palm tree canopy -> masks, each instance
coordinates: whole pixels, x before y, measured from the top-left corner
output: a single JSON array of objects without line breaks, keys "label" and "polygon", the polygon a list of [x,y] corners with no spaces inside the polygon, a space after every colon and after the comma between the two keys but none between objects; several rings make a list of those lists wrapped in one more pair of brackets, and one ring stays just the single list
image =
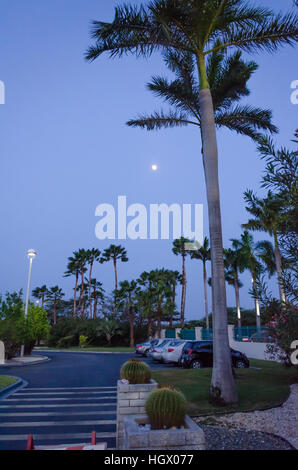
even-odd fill
[{"label": "palm tree canopy", "polygon": [[127,262],[128,260],[127,253],[124,247],[114,245],[110,245],[110,247],[109,248],[104,250],[102,259],[105,261],[113,260],[115,261],[119,259],[123,262]]},{"label": "palm tree canopy", "polygon": [[268,232],[271,236],[277,233],[281,219],[282,211],[286,201],[279,195],[273,194],[270,190],[267,196],[263,199],[258,198],[250,189],[244,193],[244,199],[247,204],[246,209],[255,218],[251,218],[247,223],[242,225],[243,228],[255,231],[263,231]]},{"label": "palm tree canopy", "polygon": [[179,49],[197,55],[205,56],[215,51],[224,51],[230,48],[235,48],[248,52],[257,52],[261,50],[274,51],[281,45],[287,44],[294,45],[298,39],[298,15],[292,11],[284,15],[274,13],[271,9],[261,6],[256,6],[246,0],[151,0],[147,5],[133,6],[124,4],[115,8],[114,20],[110,23],[99,21],[93,21],[92,36],[96,43],[89,48],[86,54],[86,60],[94,60],[104,52],[109,52],[111,57],[120,56],[131,52],[139,56],[149,56],[158,49],[166,50],[170,48]]},{"label": "palm tree canopy", "polygon": [[[246,83],[257,68],[256,62],[244,62],[241,58],[241,52],[237,52],[228,58],[221,50],[211,54],[207,59],[207,74],[213,100],[215,115],[215,120],[217,127],[224,127],[257,140],[261,137],[259,130],[265,130],[271,132],[277,132],[277,128],[271,123],[272,115],[271,110],[265,110],[246,105],[244,106],[237,104],[242,97],[250,94]],[[160,111],[148,116],[142,115],[127,122],[128,126],[144,128],[148,130],[157,130],[161,128],[191,125],[200,126],[200,92],[199,85],[195,77],[195,62],[193,56],[189,53],[174,51],[167,51],[164,55],[164,60],[171,71],[175,73],[176,79],[170,82],[164,77],[153,77],[152,82],[147,85],[148,89],[153,92],[156,96],[160,97],[172,107],[167,111]]]},{"label": "palm tree canopy", "polygon": [[198,259],[204,262],[211,260],[211,252],[209,246],[209,242],[208,237],[205,237],[203,243],[203,244],[199,249],[191,251],[190,254],[191,258],[194,259]]}]

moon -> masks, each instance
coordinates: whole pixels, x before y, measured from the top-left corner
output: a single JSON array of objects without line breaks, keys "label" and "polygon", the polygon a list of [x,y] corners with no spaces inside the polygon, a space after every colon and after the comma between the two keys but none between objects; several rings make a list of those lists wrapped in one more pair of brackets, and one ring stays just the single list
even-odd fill
[{"label": "moon", "polygon": [[156,164],[153,164],[151,168],[152,168],[153,171],[157,171],[158,167]]}]

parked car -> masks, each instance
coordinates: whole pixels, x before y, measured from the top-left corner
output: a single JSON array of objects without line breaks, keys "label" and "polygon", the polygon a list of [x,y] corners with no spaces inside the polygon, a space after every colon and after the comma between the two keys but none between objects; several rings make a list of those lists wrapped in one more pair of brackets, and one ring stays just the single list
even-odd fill
[{"label": "parked car", "polygon": [[163,359],[162,354],[164,351],[169,345],[171,343],[179,341],[180,340],[170,339],[163,339],[161,343],[159,345],[155,346],[149,351],[149,355],[154,361],[163,362]]},{"label": "parked car", "polygon": [[146,355],[153,344],[153,342],[156,340],[147,340],[141,343],[136,344],[136,354]]},{"label": "parked car", "polygon": [[[184,345],[181,358],[181,362],[184,368],[188,368],[213,367],[213,341],[189,341]],[[231,355],[232,363],[233,367],[238,368],[245,368],[249,367],[249,361],[246,355],[238,351],[231,349]]]},{"label": "parked car", "polygon": [[167,347],[163,350],[162,355],[163,362],[168,363],[170,363],[179,364],[181,359],[183,348],[187,342],[187,341],[183,340],[179,340],[177,341],[173,341],[167,345]]}]

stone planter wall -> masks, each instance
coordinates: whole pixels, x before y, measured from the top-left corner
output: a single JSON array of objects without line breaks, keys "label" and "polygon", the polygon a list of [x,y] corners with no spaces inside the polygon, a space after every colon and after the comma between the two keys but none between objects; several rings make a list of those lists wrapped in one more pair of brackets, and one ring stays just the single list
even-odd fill
[{"label": "stone planter wall", "polygon": [[139,425],[141,423],[148,423],[148,419],[146,415],[141,416],[126,416],[124,419],[124,437],[123,450],[176,450],[205,450],[205,438],[203,430],[187,415],[185,419],[185,429],[151,430],[146,431],[140,430]]},{"label": "stone planter wall", "polygon": [[136,416],[141,416],[145,414],[145,406],[146,400],[148,396],[153,390],[157,388],[158,384],[152,379],[149,384],[123,384],[120,379],[117,384],[117,449],[123,449],[124,435],[124,417],[133,415]]}]

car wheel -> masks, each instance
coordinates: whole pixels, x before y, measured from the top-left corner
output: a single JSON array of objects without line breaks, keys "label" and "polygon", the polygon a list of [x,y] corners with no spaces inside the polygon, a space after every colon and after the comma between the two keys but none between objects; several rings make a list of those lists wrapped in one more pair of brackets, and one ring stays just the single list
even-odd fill
[{"label": "car wheel", "polygon": [[237,368],[242,369],[240,368],[245,368],[247,367],[245,362],[241,360],[237,360],[235,366]]},{"label": "car wheel", "polygon": [[193,360],[191,364],[191,368],[196,369],[202,368],[202,364],[201,361],[197,360]]}]

